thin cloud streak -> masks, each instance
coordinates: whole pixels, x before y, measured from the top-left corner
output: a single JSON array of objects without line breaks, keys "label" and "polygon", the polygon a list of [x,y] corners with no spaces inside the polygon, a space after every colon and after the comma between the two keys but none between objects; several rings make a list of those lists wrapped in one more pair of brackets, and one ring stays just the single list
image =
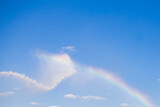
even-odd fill
[{"label": "thin cloud streak", "polygon": [[47,107],[59,107],[61,106],[51,105],[49,106]]},{"label": "thin cloud streak", "polygon": [[119,104],[124,107],[128,107],[130,105],[127,103],[121,103],[123,104]]},{"label": "thin cloud streak", "polygon": [[31,102],[28,104],[36,106],[40,105],[40,103],[35,102]]},{"label": "thin cloud streak", "polygon": [[41,78],[41,81],[45,83],[42,83],[35,81],[37,80],[32,79],[26,75],[15,72],[9,71],[4,71],[0,72],[0,76],[11,77],[15,77],[13,78],[18,79],[24,82],[27,87],[28,85],[28,87],[40,90],[47,91],[54,89],[60,82],[66,78],[71,76],[72,75],[76,72],[77,72],[74,68],[72,62],[70,58],[67,54],[61,54],[63,55],[55,54],[57,55],[50,54],[38,53],[38,57],[40,58],[43,63],[43,71],[40,71],[42,72],[37,75],[39,76],[43,75],[43,78]]},{"label": "thin cloud streak", "polygon": [[26,76],[23,74],[18,73],[10,71],[9,72],[5,71],[1,72],[0,71],[0,76],[13,77],[17,79],[19,79],[26,83],[29,87],[32,87],[37,88],[43,90],[48,90],[52,89],[52,87],[48,87],[44,85],[43,85],[40,83],[39,83],[36,81],[32,79],[27,76]]},{"label": "thin cloud streak", "polygon": [[107,100],[107,98],[96,96],[81,96],[80,99],[85,100],[93,100],[91,99],[96,100]]},{"label": "thin cloud streak", "polygon": [[73,46],[65,46],[63,47],[62,48],[62,49],[71,51],[75,51],[75,47]]},{"label": "thin cloud streak", "polygon": [[7,96],[15,94],[13,91],[8,91],[10,92],[4,92],[0,93],[0,96]]},{"label": "thin cloud streak", "polygon": [[64,98],[76,99],[78,96],[79,98],[79,96],[71,94],[68,94],[64,95]]},{"label": "thin cloud streak", "polygon": [[87,96],[83,96],[71,94],[68,94],[64,95],[64,98],[73,99],[88,100],[106,100],[108,99],[103,97],[97,96],[89,96],[91,95]]}]

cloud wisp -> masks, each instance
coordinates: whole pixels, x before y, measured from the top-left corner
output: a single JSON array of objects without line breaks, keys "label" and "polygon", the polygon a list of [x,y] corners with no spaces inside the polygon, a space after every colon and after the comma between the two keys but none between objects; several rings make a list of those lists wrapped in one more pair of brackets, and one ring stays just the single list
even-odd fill
[{"label": "cloud wisp", "polygon": [[74,68],[73,65],[73,63],[70,58],[67,54],[58,55],[39,53],[38,56],[42,62],[42,71],[37,75],[42,77],[41,80],[42,81],[41,83],[23,74],[21,74],[16,72],[8,71],[4,71],[0,72],[0,76],[11,77],[13,77],[20,80],[24,82],[26,86],[40,90],[47,91],[54,89],[61,81],[77,72]]},{"label": "cloud wisp", "polygon": [[68,94],[64,95],[64,98],[75,99],[78,97],[79,97],[79,96],[72,94]]},{"label": "cloud wisp", "polygon": [[68,94],[64,95],[64,98],[73,99],[88,100],[106,100],[108,99],[103,97],[97,96],[93,96],[89,95],[87,96],[83,96],[71,94]]},{"label": "cloud wisp", "polygon": [[44,86],[43,84],[39,83],[36,81],[32,79],[27,76],[26,76],[23,74],[22,74],[15,72],[10,71],[6,72],[8,71],[2,71],[4,72],[0,72],[0,76],[13,77],[20,80],[24,82],[27,86],[40,89],[41,90],[50,90],[50,87]]},{"label": "cloud wisp", "polygon": [[61,106],[54,105],[50,105],[47,107],[59,107]]},{"label": "cloud wisp", "polygon": [[28,104],[36,106],[40,105],[40,103],[35,102],[31,102]]},{"label": "cloud wisp", "polygon": [[128,107],[130,105],[127,103],[121,103],[120,105],[124,107]]},{"label": "cloud wisp", "polygon": [[63,47],[62,48],[62,49],[71,51],[75,51],[75,47],[73,46],[65,46]]},{"label": "cloud wisp", "polygon": [[7,96],[15,94],[13,91],[8,91],[10,92],[2,92],[1,91],[0,96]]},{"label": "cloud wisp", "polygon": [[[34,106],[39,106],[39,105],[42,105],[40,103],[37,103],[37,102],[31,102],[29,104]],[[48,105],[47,103],[43,104],[46,107],[47,106],[47,107],[61,107],[56,105]],[[47,105],[48,105],[48,106]]]}]

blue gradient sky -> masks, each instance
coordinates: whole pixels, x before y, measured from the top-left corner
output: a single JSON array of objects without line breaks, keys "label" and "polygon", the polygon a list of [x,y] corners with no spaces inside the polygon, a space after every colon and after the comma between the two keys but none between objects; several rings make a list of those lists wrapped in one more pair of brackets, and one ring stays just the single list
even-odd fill
[{"label": "blue gradient sky", "polygon": [[[147,0],[137,1],[139,0],[129,1],[125,0],[121,1],[115,0],[110,1],[104,0],[6,0],[0,2],[0,71],[9,71],[9,70],[27,75],[31,78],[35,78],[39,69],[39,61],[35,54],[38,51],[46,51],[49,53],[67,53],[75,61],[83,65],[96,67],[111,71],[113,74],[117,75],[121,78],[128,84],[141,92],[146,94],[152,101],[155,105],[155,107],[160,107],[160,81],[157,80],[160,79],[160,8],[159,6],[160,2],[156,0],[151,1]],[[129,107],[137,107],[133,104],[139,104],[135,99],[125,93],[102,79],[91,75],[82,71],[82,72],[74,75],[64,80],[54,89],[48,92],[43,92],[33,93],[21,83],[9,78],[1,77],[0,75],[0,93],[13,90],[12,88],[17,87],[21,89],[16,91],[14,95],[6,96],[0,96],[0,106],[5,107],[28,107],[37,106],[29,104],[31,102],[36,102],[40,103],[39,107],[46,107],[50,105],[56,105],[62,107],[104,107],[108,106],[113,107],[122,107],[121,103],[125,102],[130,104]],[[68,99],[64,98],[64,95],[69,93],[82,96],[89,95],[100,96],[108,99],[105,101],[93,100],[85,101]],[[74,46],[76,51],[72,51],[61,49],[65,46]],[[81,78],[84,78],[84,81],[80,81]],[[47,103],[47,105],[42,104]]]}]

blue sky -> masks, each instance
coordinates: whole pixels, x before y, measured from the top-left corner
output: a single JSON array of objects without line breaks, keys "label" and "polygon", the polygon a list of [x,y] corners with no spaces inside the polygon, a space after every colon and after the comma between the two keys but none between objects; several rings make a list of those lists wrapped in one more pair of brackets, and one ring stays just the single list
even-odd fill
[{"label": "blue sky", "polygon": [[[160,100],[160,16],[159,0],[148,1],[150,0],[141,1],[135,0],[133,1],[117,0],[108,1],[102,0],[35,0],[6,0],[0,2],[0,60],[0,106],[5,107],[37,107],[107,107],[105,106],[114,107],[150,107],[145,105],[139,100],[139,96],[141,95],[149,100],[154,106],[152,107],[160,107],[159,98]],[[123,86],[121,83],[127,84],[127,89],[131,88],[131,93],[139,92],[138,98],[128,93],[122,88]],[[99,75],[99,69],[102,69],[104,73],[108,74],[109,73],[113,74],[113,79],[107,80],[107,78]],[[94,73],[88,72],[89,67],[93,68]],[[118,86],[119,82],[116,78],[121,78],[120,86]],[[115,84],[111,82],[115,79]]]}]

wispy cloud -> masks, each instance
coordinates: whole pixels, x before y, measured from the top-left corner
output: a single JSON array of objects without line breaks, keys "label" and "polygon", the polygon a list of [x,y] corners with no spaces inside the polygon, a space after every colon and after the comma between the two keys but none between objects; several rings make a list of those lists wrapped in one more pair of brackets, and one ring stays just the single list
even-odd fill
[{"label": "wispy cloud", "polygon": [[71,94],[68,94],[64,95],[64,98],[76,99],[78,96],[79,98],[79,96]]},{"label": "wispy cloud", "polygon": [[[28,104],[36,106],[42,105],[39,103],[35,102],[31,102]],[[47,106],[48,104],[49,103],[44,103],[46,104],[42,104],[45,106],[50,107],[61,107],[56,105],[51,105]]]},{"label": "wispy cloud", "polygon": [[83,96],[71,94],[68,94],[64,95],[64,98],[74,99],[87,100],[106,100],[108,99],[103,97],[97,96],[89,96],[91,95],[87,96]]},{"label": "wispy cloud", "polygon": [[13,95],[15,93],[12,91],[8,91],[10,92],[4,92],[0,93],[0,96],[6,96]]},{"label": "wispy cloud", "polygon": [[35,102],[31,102],[28,104],[36,106],[40,105],[40,103]]},{"label": "wispy cloud", "polygon": [[65,46],[63,47],[62,48],[62,49],[71,51],[75,51],[75,47],[73,46]]},{"label": "wispy cloud", "polygon": [[37,89],[46,91],[54,89],[62,80],[72,75],[74,74],[72,73],[78,72],[74,69],[73,65],[74,66],[72,61],[68,55],[66,54],[49,54],[39,53],[38,56],[42,62],[42,66],[41,70],[43,70],[37,75],[42,77],[44,78],[41,78],[42,83],[35,81],[37,80],[32,79],[26,75],[15,72],[9,71],[4,71],[0,72],[0,76],[13,77],[22,81],[29,87]]},{"label": "wispy cloud", "polygon": [[45,86],[40,83],[39,83],[36,81],[32,79],[27,76],[26,76],[23,74],[18,73],[10,71],[9,72],[5,71],[1,72],[0,71],[0,76],[14,77],[17,79],[19,79],[26,83],[28,86],[37,88],[43,90],[48,90],[51,88],[46,86]]},{"label": "wispy cloud", "polygon": [[90,99],[97,100],[107,100],[107,98],[96,96],[81,96],[80,99],[85,100],[92,100]]},{"label": "wispy cloud", "polygon": [[124,107],[128,107],[130,105],[127,103],[121,103],[123,104],[119,104]]},{"label": "wispy cloud", "polygon": [[59,107],[61,106],[51,105],[49,106],[47,107]]}]

